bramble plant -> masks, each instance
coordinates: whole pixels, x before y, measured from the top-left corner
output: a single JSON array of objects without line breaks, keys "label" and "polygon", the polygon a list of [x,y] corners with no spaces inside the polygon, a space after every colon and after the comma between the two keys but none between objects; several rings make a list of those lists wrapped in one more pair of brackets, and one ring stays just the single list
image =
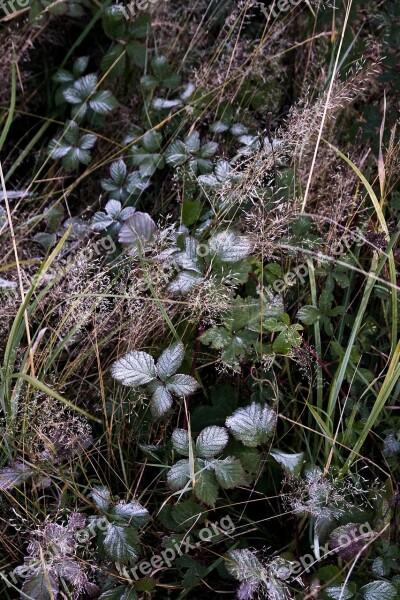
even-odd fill
[{"label": "bramble plant", "polygon": [[399,226],[399,109],[400,6],[396,0],[339,3],[279,0],[268,8],[259,2],[225,0],[106,2],[81,0],[5,2],[0,23],[1,66],[0,145],[0,597],[5,600],[204,600],[217,593],[243,600],[394,600],[400,596],[399,507],[400,455]]}]

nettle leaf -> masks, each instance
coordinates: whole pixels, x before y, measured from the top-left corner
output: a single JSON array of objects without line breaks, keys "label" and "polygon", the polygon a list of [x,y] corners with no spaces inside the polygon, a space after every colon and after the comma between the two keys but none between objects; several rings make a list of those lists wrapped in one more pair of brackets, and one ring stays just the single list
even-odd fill
[{"label": "nettle leaf", "polygon": [[242,259],[247,257],[251,253],[252,247],[251,241],[246,237],[228,230],[212,236],[209,241],[209,245],[211,252],[217,256],[222,262],[237,262]]},{"label": "nettle leaf", "polygon": [[186,430],[182,429],[175,429],[172,435],[172,442],[174,450],[180,454],[184,456],[189,456],[190,442],[189,434]]},{"label": "nettle leaf", "polygon": [[136,527],[143,527],[148,521],[150,519],[148,510],[144,507],[137,501],[126,502],[117,503],[113,509],[113,514],[117,517],[122,518],[130,524]]},{"label": "nettle leaf", "polygon": [[58,597],[59,593],[59,584],[58,579],[54,574],[49,571],[40,570],[39,572],[26,579],[22,587],[22,592],[32,599],[37,600],[52,600]]},{"label": "nettle leaf", "polygon": [[299,476],[301,472],[304,462],[304,452],[292,454],[285,453],[275,449],[272,449],[270,453],[273,458],[283,467],[286,472],[292,476]]},{"label": "nettle leaf", "polygon": [[397,590],[391,583],[384,581],[374,581],[362,587],[360,591],[364,600],[377,600],[379,597],[379,600],[395,600],[398,598],[398,594]]},{"label": "nettle leaf", "polygon": [[153,394],[150,403],[150,409],[153,417],[158,418],[162,417],[166,412],[170,410],[173,404],[173,399],[171,394],[167,388],[162,385],[158,385]]},{"label": "nettle leaf", "polygon": [[197,498],[208,506],[214,506],[217,499],[219,486],[214,473],[212,470],[203,469],[201,463],[196,460],[196,466],[200,472],[195,474],[195,483],[194,492]]},{"label": "nettle leaf", "polygon": [[115,362],[112,367],[111,373],[114,378],[125,385],[134,387],[148,383],[155,379],[157,375],[154,359],[148,353],[141,351],[133,351]]},{"label": "nettle leaf", "polygon": [[118,241],[123,244],[132,245],[128,252],[130,256],[134,256],[138,253],[138,249],[143,250],[145,249],[147,244],[153,240],[157,231],[157,227],[155,223],[147,213],[136,212],[128,218],[127,218],[119,233]]},{"label": "nettle leaf", "polygon": [[176,374],[169,379],[167,383],[167,389],[175,395],[181,398],[189,395],[193,393],[198,389],[199,385],[197,381],[192,376],[184,374]]},{"label": "nettle leaf", "polygon": [[170,470],[167,475],[167,482],[169,486],[172,491],[179,491],[185,488],[191,478],[190,464],[188,459],[182,459],[172,466]]},{"label": "nettle leaf", "polygon": [[138,557],[139,537],[136,530],[133,527],[129,526],[118,525],[114,523],[110,523],[103,541],[104,549],[108,557],[112,560],[124,564],[134,563]]},{"label": "nettle leaf", "polygon": [[109,490],[105,487],[94,487],[90,495],[95,503],[101,510],[105,511],[109,508],[111,501],[111,495]]},{"label": "nettle leaf", "polygon": [[201,457],[206,458],[213,458],[222,452],[228,442],[228,431],[223,427],[215,426],[211,426],[203,429],[197,438],[196,443],[196,454]]},{"label": "nettle leaf", "polygon": [[315,323],[319,320],[321,316],[321,312],[318,308],[311,305],[305,305],[297,312],[296,318],[307,325],[311,325]]},{"label": "nettle leaf", "polygon": [[242,442],[245,446],[254,447],[265,444],[273,434],[275,430],[277,422],[277,413],[267,406],[263,406],[254,402],[245,408],[241,408],[234,412],[233,415],[226,419],[226,425],[236,439]]},{"label": "nettle leaf", "polygon": [[226,459],[213,461],[212,465],[215,473],[216,478],[220,486],[224,489],[232,489],[246,483],[246,476],[242,465],[240,461],[234,457],[227,457]]},{"label": "nettle leaf", "polygon": [[178,341],[163,352],[157,362],[156,366],[157,372],[160,378],[165,381],[173,375],[178,369],[182,363],[184,357],[185,351],[184,344],[180,341]]}]

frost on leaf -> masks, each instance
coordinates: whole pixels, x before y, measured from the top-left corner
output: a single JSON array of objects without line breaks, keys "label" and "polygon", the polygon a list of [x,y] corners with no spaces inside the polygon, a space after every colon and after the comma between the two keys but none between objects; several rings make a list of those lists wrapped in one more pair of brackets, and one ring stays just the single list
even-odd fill
[{"label": "frost on leaf", "polygon": [[124,384],[132,387],[146,384],[153,380],[157,376],[154,360],[149,354],[141,351],[133,351],[115,362],[112,368],[112,376],[120,382]]},{"label": "frost on leaf", "polygon": [[204,458],[213,458],[222,452],[228,442],[228,431],[223,427],[211,426],[202,430],[197,439],[196,444],[196,454]]},{"label": "frost on leaf", "polygon": [[228,417],[226,421],[226,425],[236,439],[240,441],[246,446],[255,447],[266,443],[273,434],[275,430],[277,421],[277,413],[267,406],[262,406],[254,402],[245,408],[241,408],[234,412],[232,416]]}]

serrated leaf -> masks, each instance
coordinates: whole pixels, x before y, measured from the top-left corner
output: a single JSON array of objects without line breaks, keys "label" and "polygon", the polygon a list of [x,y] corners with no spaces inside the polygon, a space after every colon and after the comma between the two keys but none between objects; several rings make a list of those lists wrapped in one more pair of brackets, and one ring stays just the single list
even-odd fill
[{"label": "serrated leaf", "polygon": [[197,438],[196,443],[196,455],[204,458],[213,458],[222,452],[228,442],[228,431],[223,427],[215,426],[211,426],[203,429]]},{"label": "serrated leaf", "polygon": [[111,92],[108,90],[102,90],[97,92],[90,98],[89,103],[90,107],[95,113],[103,115],[108,113],[115,109],[118,105],[118,102]]},{"label": "serrated leaf", "polygon": [[172,393],[180,398],[187,396],[193,393],[198,389],[199,385],[195,379],[189,375],[183,374],[176,374],[169,379],[167,383],[167,389]]},{"label": "serrated leaf", "polygon": [[169,145],[165,153],[165,159],[168,164],[174,167],[180,166],[181,165],[188,160],[189,156],[185,145],[182,141],[178,140]]},{"label": "serrated leaf", "polygon": [[113,377],[125,385],[134,386],[144,385],[156,378],[157,374],[154,360],[148,353],[141,351],[133,351],[115,362],[112,367],[111,373]]},{"label": "serrated leaf", "polygon": [[103,541],[104,549],[107,555],[112,560],[124,564],[134,563],[138,557],[139,537],[134,527],[118,525],[114,523],[110,523]]},{"label": "serrated leaf", "polygon": [[89,56],[81,56],[76,59],[73,66],[73,74],[77,77],[81,75],[86,69],[88,65],[89,61]]},{"label": "serrated leaf", "polygon": [[156,366],[157,372],[160,378],[165,381],[175,373],[178,369],[182,363],[184,357],[185,351],[184,344],[180,341],[178,341],[164,351],[161,355],[157,362]]},{"label": "serrated leaf", "polygon": [[222,133],[228,130],[230,126],[220,121],[218,121],[211,124],[210,129],[213,133]]},{"label": "serrated leaf", "polygon": [[168,410],[170,410],[173,404],[173,399],[171,394],[167,388],[163,385],[159,385],[154,392],[151,399],[150,405],[150,409],[152,414],[154,418],[159,418],[163,416]]},{"label": "serrated leaf", "polygon": [[174,450],[180,454],[187,457],[189,456],[190,446],[190,440],[189,435],[187,431],[183,429],[175,429],[173,433],[171,438]]},{"label": "serrated leaf", "polygon": [[48,570],[46,572],[41,570],[27,579],[26,579],[22,587],[22,592],[32,599],[37,600],[53,600],[59,596],[59,585],[58,578]]},{"label": "serrated leaf", "polygon": [[20,461],[15,461],[12,467],[4,467],[0,469],[0,491],[3,492],[19,486],[32,476],[34,469],[30,468]]},{"label": "serrated leaf", "polygon": [[396,600],[398,596],[396,588],[388,582],[384,581],[374,581],[362,587],[360,591],[364,600]]},{"label": "serrated leaf", "polygon": [[270,453],[273,458],[283,467],[286,472],[292,476],[299,476],[303,466],[304,462],[304,452],[292,454],[286,453],[273,449]]},{"label": "serrated leaf", "polygon": [[214,327],[209,329],[202,334],[199,339],[201,340],[203,344],[212,346],[210,347],[217,350],[225,348],[230,342],[232,338],[232,336],[225,328],[221,327]]},{"label": "serrated leaf", "polygon": [[90,495],[95,503],[101,510],[106,511],[110,505],[111,499],[111,495],[109,490],[105,487],[94,487]]},{"label": "serrated leaf", "polygon": [[217,481],[223,489],[232,489],[246,483],[246,477],[241,461],[233,457],[227,457],[226,459],[213,461],[213,467]]},{"label": "serrated leaf", "polygon": [[176,524],[178,529],[188,531],[196,525],[203,523],[209,512],[192,500],[188,500],[186,501],[180,502],[174,505],[171,512],[172,517]]},{"label": "serrated leaf", "polygon": [[181,271],[173,281],[168,284],[167,289],[170,293],[184,295],[188,293],[194,286],[198,284],[205,279],[199,274],[194,272],[185,271]]},{"label": "serrated leaf", "polygon": [[349,600],[355,596],[347,586],[331,586],[325,589],[325,593],[329,599],[336,600]]},{"label": "serrated leaf", "polygon": [[307,325],[311,325],[317,322],[321,316],[321,312],[318,308],[311,305],[306,305],[301,307],[297,313],[296,318]]},{"label": "serrated leaf", "polygon": [[172,491],[178,491],[183,489],[187,484],[190,480],[191,477],[189,460],[183,459],[172,466],[170,470],[167,475],[167,482],[169,486]]},{"label": "serrated leaf", "polygon": [[136,212],[131,216],[125,220],[124,224],[119,233],[118,239],[120,243],[131,245],[129,252],[130,255],[135,256],[138,252],[138,246],[142,251],[148,243],[152,241],[157,231],[157,227],[155,223],[147,213]]},{"label": "serrated leaf", "polygon": [[241,408],[234,412],[232,416],[228,417],[226,421],[226,425],[236,439],[242,442],[245,446],[254,447],[265,444],[273,434],[275,430],[277,422],[277,414],[267,406],[262,406],[254,402],[245,408]]},{"label": "serrated leaf", "polygon": [[91,223],[91,228],[95,231],[102,231],[111,225],[114,221],[113,217],[99,210],[92,218]]},{"label": "serrated leaf", "polygon": [[98,600],[137,600],[137,594],[134,588],[126,586],[119,586],[117,587],[102,593]]},{"label": "serrated leaf", "polygon": [[208,142],[201,146],[201,147],[198,153],[198,155],[202,158],[209,158],[213,156],[217,152],[218,148],[218,144],[215,142]]},{"label": "serrated leaf", "polygon": [[210,470],[201,470],[201,472],[195,474],[195,485],[194,492],[197,498],[208,506],[214,506],[218,497],[218,491],[219,487],[214,473]]},{"label": "serrated leaf", "polygon": [[217,256],[222,262],[236,262],[246,257],[251,253],[252,245],[248,238],[227,230],[212,236],[209,241],[209,245],[211,252]]},{"label": "serrated leaf", "polygon": [[113,512],[116,516],[125,520],[129,522],[130,525],[137,527],[142,527],[148,522],[149,518],[149,514],[148,510],[144,507],[137,501],[130,501],[132,502],[122,503],[122,502],[115,505]]},{"label": "serrated leaf", "polygon": [[125,162],[121,159],[113,162],[110,167],[110,174],[113,180],[119,185],[123,185],[126,177],[127,172],[127,168]]},{"label": "serrated leaf", "polygon": [[229,573],[240,582],[259,583],[262,579],[265,570],[261,562],[259,561],[254,553],[248,549],[240,549],[238,550],[233,550],[228,552],[225,560],[225,564]]}]

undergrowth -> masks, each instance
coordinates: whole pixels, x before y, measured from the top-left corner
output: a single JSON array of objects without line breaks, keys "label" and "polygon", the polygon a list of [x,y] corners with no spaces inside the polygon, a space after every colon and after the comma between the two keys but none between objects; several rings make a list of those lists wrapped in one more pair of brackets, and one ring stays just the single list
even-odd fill
[{"label": "undergrowth", "polygon": [[131,600],[145,598],[207,598],[219,593],[242,600],[335,599],[391,600],[400,597],[400,554],[398,546],[400,353],[398,292],[399,238],[399,7],[396,1],[281,1],[271,7],[252,0],[137,1],[126,6],[91,0],[17,0],[0,4],[1,89],[0,98],[0,350],[0,586],[2,598]]}]

